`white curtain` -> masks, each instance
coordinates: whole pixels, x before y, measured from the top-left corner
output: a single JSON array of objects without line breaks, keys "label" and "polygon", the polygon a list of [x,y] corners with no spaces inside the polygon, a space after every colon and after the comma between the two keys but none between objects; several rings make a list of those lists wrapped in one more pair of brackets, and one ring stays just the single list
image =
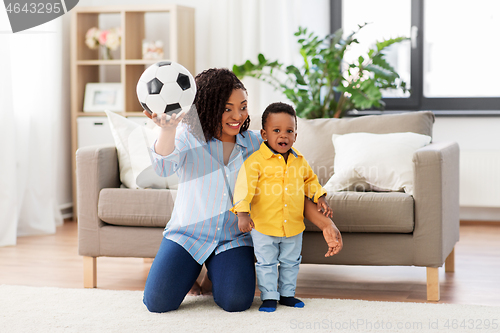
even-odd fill
[{"label": "white curtain", "polygon": [[57,162],[61,149],[61,134],[62,125],[59,120],[62,113],[61,93],[62,89],[62,23],[60,18],[24,32],[12,34],[6,13],[0,9],[0,234],[0,246],[15,245],[18,236],[54,233],[56,226],[63,222],[58,207],[56,191],[57,181]]},{"label": "white curtain", "polygon": [[[208,52],[197,52],[197,66],[199,70],[211,67],[226,67],[231,69],[234,64],[241,64],[248,59],[256,63],[259,52],[263,54],[269,59],[279,61],[285,64],[301,65],[302,59],[299,53],[297,38],[294,34],[299,26],[306,27],[320,36],[324,36],[330,33],[330,8],[328,0],[212,0],[204,2],[209,13],[207,22],[196,22],[209,28],[202,30],[197,28],[197,34],[204,34],[197,37],[197,50],[199,45]],[[256,120],[252,122],[252,128],[260,128],[260,116],[268,104],[279,101],[291,103],[286,97],[269,85],[252,78],[245,78],[243,81],[249,93],[249,112]],[[197,12],[197,17],[203,21],[204,15]]]}]

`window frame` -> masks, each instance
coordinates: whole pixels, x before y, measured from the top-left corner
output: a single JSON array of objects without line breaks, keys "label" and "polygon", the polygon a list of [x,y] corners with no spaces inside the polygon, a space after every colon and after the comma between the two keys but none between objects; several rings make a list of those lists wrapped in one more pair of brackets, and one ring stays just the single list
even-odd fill
[{"label": "window frame", "polygon": [[[417,47],[411,49],[411,95],[407,98],[382,98],[386,105],[384,111],[407,111],[431,110],[437,115],[464,116],[493,116],[500,115],[500,97],[434,97],[430,98],[423,95],[423,58],[424,24],[424,0],[411,0],[411,26],[417,28],[418,33],[416,39]],[[330,0],[330,31],[332,33],[342,27],[342,4],[343,0]],[[374,109],[347,113],[349,115],[379,114],[383,111]]]}]

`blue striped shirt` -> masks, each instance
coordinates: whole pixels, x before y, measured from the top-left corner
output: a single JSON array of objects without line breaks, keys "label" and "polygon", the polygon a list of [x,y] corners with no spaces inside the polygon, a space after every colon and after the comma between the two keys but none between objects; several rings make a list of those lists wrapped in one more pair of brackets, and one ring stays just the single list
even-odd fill
[{"label": "blue striped shirt", "polygon": [[157,174],[164,177],[177,173],[179,180],[179,186],[172,216],[163,233],[164,237],[177,243],[185,248],[197,262],[202,264],[215,250],[215,254],[240,246],[252,246],[251,238],[249,233],[241,233],[238,228],[237,216],[229,210],[232,208],[232,195],[239,170],[246,158],[259,149],[262,139],[258,131],[247,131],[236,136],[236,143],[230,156],[228,164],[224,166],[222,141],[214,138],[207,143],[201,142],[188,131],[186,125],[180,124],[177,129],[174,150],[169,156],[162,156],[155,153],[153,144],[151,150],[152,154],[153,166]]}]

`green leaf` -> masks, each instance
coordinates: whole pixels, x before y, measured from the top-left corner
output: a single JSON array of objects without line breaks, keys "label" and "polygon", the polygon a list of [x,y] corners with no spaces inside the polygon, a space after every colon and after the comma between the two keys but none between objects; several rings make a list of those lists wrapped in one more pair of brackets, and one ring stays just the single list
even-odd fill
[{"label": "green leaf", "polygon": [[376,42],[377,52],[380,53],[381,51],[389,46],[402,41],[410,39],[407,37],[396,37],[398,38],[393,38],[385,40],[380,42]]},{"label": "green leaf", "polygon": [[375,64],[370,64],[372,65],[366,65],[365,70],[373,72],[376,76],[383,78],[390,81],[394,80],[399,77],[398,74],[391,70],[387,69]]},{"label": "green leaf", "polygon": [[298,99],[296,95],[292,89],[285,89],[283,92],[285,96],[295,104],[298,102]]},{"label": "green leaf", "polygon": [[299,70],[295,66],[291,65],[286,68],[287,69],[287,73],[294,75],[296,79],[296,83],[302,85],[307,85],[307,84],[304,79]]},{"label": "green leaf", "polygon": [[394,68],[386,61],[383,54],[379,54],[375,56],[374,56],[372,60],[372,63],[390,71],[395,72]]},{"label": "green leaf", "polygon": [[265,64],[266,62],[266,60],[263,54],[261,52],[258,56],[259,65],[260,64]]},{"label": "green leaf", "polygon": [[254,68],[255,67],[253,63],[249,60],[247,60],[244,65],[245,72],[246,71],[252,71]]},{"label": "green leaf", "polygon": [[306,52],[305,51],[302,47],[300,50],[300,54],[302,55],[304,63],[306,73],[307,72],[309,71],[309,64]]},{"label": "green leaf", "polygon": [[241,79],[242,78],[242,74],[239,69],[239,66],[235,65],[234,64],[232,70],[235,75],[239,78]]},{"label": "green leaf", "polygon": [[354,91],[351,95],[351,100],[356,108],[361,109],[366,109],[370,107],[371,107],[372,103],[367,99],[365,95],[358,91]]}]

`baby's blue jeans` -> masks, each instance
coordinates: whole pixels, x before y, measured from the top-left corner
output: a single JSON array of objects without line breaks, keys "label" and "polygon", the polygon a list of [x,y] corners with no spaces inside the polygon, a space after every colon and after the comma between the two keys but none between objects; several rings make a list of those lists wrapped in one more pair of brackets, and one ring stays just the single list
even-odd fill
[{"label": "baby's blue jeans", "polygon": [[280,296],[291,297],[295,296],[296,281],[301,260],[302,238],[302,233],[291,237],[278,237],[265,235],[254,229],[251,232],[254,248],[255,255],[257,259],[256,267],[257,281],[258,287],[261,292],[261,300],[279,300]]}]

